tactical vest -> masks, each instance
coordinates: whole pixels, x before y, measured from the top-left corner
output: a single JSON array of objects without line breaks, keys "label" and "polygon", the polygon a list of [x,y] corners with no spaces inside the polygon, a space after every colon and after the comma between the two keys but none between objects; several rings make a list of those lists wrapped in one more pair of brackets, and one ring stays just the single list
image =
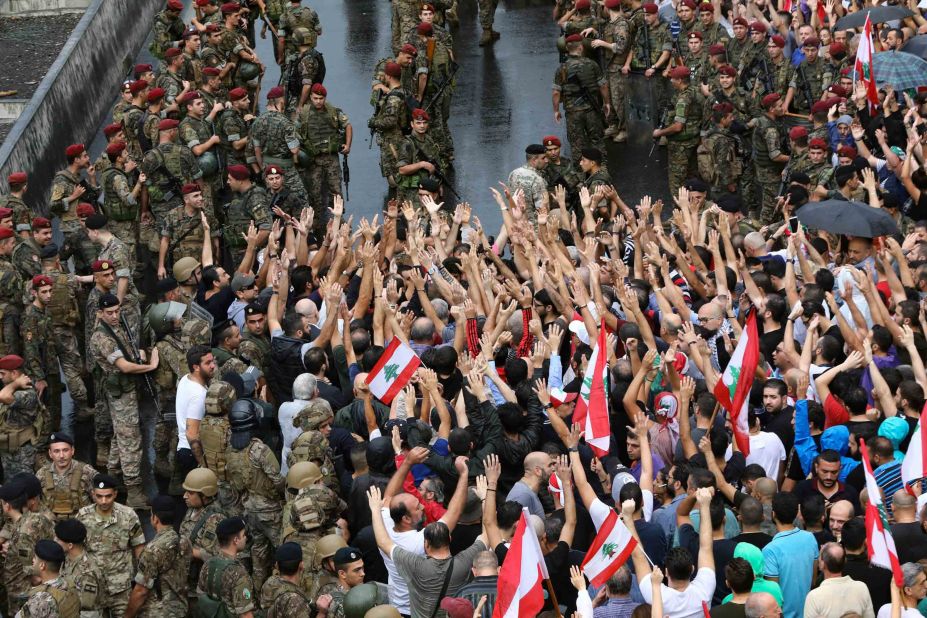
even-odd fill
[{"label": "tactical vest", "polygon": [[80,600],[78,595],[71,589],[62,589],[46,583],[33,587],[30,593],[30,597],[39,592],[47,592],[54,600],[57,607],[59,618],[78,618],[80,614]]},{"label": "tactical vest", "polygon": [[268,384],[276,402],[283,402],[292,400],[292,384],[297,377],[306,371],[301,351],[302,345],[307,342],[300,339],[284,336],[273,337],[271,344],[271,351],[269,362]]},{"label": "tactical vest", "polygon": [[270,500],[278,500],[273,483],[265,473],[253,465],[250,458],[250,450],[261,441],[253,437],[248,446],[241,450],[237,450],[229,446],[226,452],[226,468],[228,475],[228,479],[232,488],[237,491],[261,496]]},{"label": "tactical vest", "polygon": [[291,505],[291,511],[293,519],[294,529],[298,532],[314,532],[321,528],[325,520],[325,515],[324,511],[310,493],[301,490]]},{"label": "tactical vest", "polygon": [[206,467],[214,472],[220,481],[229,480],[227,476],[227,458],[229,439],[231,431],[227,415],[220,415],[206,414],[201,422],[200,431],[200,439],[206,462]]},{"label": "tactical vest", "polygon": [[125,178],[125,173],[115,167],[111,167],[103,172],[102,185],[104,198],[103,207],[105,213],[110,220],[117,221],[135,221],[138,217],[137,206],[127,204],[117,193],[114,186],[117,175],[121,175]]},{"label": "tactical vest", "polygon": [[[243,234],[247,233],[252,219],[251,214],[245,206],[249,193],[255,190],[253,186],[248,192],[237,197],[227,204],[224,209],[225,213],[225,224],[222,229],[223,233],[223,239],[227,247],[231,249],[242,249],[246,247],[246,242],[243,237]],[[221,365],[218,360],[217,358],[217,365]]]},{"label": "tactical vest", "polygon": [[301,120],[306,128],[305,134],[310,138],[303,144],[310,155],[315,156],[323,154],[335,154],[339,152],[343,142],[343,135],[340,130],[337,108],[326,102],[323,110],[318,110],[313,107],[307,111]]},{"label": "tactical vest", "polygon": [[69,475],[67,488],[63,488],[55,484],[52,471],[48,467],[44,466],[38,471],[37,475],[43,487],[54,487],[49,495],[47,494],[46,502],[49,503],[56,520],[61,520],[73,517],[82,506],[81,491],[82,474],[79,466],[75,466]]},{"label": "tactical vest", "polygon": [[284,603],[289,595],[296,595],[304,599],[307,603],[311,605],[311,601],[302,590],[296,587],[291,587],[281,592],[274,597],[273,603],[266,613],[266,618],[283,618],[286,606]]},{"label": "tactical vest", "polygon": [[[41,433],[37,429],[36,425],[41,424],[38,419],[36,423],[25,426],[15,426],[10,423],[8,418],[9,410],[9,406],[4,404],[0,406],[0,452],[11,453],[17,452],[23,445],[28,443]],[[37,418],[41,419],[41,413]]]},{"label": "tactical vest", "polygon": [[47,308],[54,326],[72,328],[80,324],[80,314],[76,299],[68,284],[67,274],[59,273],[51,275],[53,282],[51,299]]},{"label": "tactical vest", "polygon": [[262,365],[267,362],[270,355],[270,343],[265,337],[253,335],[250,331],[245,330],[242,334],[242,344],[246,343],[250,344],[246,348],[254,347],[260,355],[260,358],[251,358],[245,355],[246,350],[242,350],[240,344],[239,351],[243,358],[253,364],[257,364]]}]

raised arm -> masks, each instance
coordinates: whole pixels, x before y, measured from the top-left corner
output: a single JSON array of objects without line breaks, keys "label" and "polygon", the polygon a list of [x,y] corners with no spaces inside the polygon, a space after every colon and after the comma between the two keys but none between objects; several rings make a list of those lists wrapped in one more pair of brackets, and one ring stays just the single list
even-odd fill
[{"label": "raised arm", "polygon": [[701,569],[705,568],[715,570],[715,564],[713,550],[713,534],[710,513],[710,505],[714,492],[713,488],[708,487],[706,488],[699,488],[696,492],[696,500],[699,506],[700,517],[699,536],[699,551],[697,568]]}]

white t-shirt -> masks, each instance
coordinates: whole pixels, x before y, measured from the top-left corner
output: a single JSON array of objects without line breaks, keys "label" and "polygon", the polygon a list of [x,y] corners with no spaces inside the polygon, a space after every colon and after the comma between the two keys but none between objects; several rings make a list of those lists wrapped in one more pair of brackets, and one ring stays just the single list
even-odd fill
[{"label": "white t-shirt", "polygon": [[207,393],[207,388],[190,379],[189,373],[180,379],[177,386],[175,405],[176,420],[178,428],[178,440],[177,449],[191,449],[186,436],[186,423],[188,419],[195,420],[203,420],[205,413],[205,400]]},{"label": "white t-shirt", "polygon": [[761,465],[764,469],[767,477],[774,480],[778,479],[779,462],[786,460],[786,453],[782,441],[776,434],[762,431],[755,435],[749,435],[750,453],[745,460],[748,465],[755,463]]},{"label": "white t-shirt", "polygon": [[278,420],[281,430],[283,441],[283,445],[281,457],[281,475],[286,475],[289,466],[286,463],[293,441],[302,434],[302,429],[293,426],[293,420],[297,414],[305,408],[310,402],[309,400],[295,400],[283,403],[280,407],[278,413]]},{"label": "white t-shirt", "polygon": [[[700,618],[704,616],[702,602],[710,603],[716,586],[716,578],[714,569],[701,568],[685,590],[680,592],[661,583],[661,593],[663,604],[663,615],[672,618]],[[649,574],[640,580],[640,592],[645,602],[649,604],[653,603],[652,592],[652,586]]]},{"label": "white t-shirt", "polygon": [[[410,599],[407,583],[400,574],[393,560],[380,549],[389,577],[388,581],[389,601],[402,614],[411,616]],[[424,539],[424,532],[420,530],[398,532],[394,530],[394,524],[388,508],[383,507],[381,512],[387,532],[394,543],[409,552],[419,555],[425,556]]]},{"label": "white t-shirt", "polygon": [[[921,613],[915,608],[904,608],[901,613],[901,618],[922,618]],[[891,604],[886,604],[881,607],[877,613],[876,618],[890,618],[891,614]]]}]

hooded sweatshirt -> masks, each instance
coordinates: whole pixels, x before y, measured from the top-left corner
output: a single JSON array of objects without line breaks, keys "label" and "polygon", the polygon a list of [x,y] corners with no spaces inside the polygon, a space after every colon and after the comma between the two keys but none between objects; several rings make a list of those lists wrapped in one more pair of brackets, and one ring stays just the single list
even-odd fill
[{"label": "hooded sweatshirt", "polygon": [[[779,583],[767,580],[763,577],[764,571],[764,559],[761,550],[750,543],[742,542],[737,544],[734,553],[734,558],[743,558],[750,564],[754,572],[755,580],[751,589],[751,593],[764,592],[771,594],[781,608],[783,604],[783,596]],[[729,603],[733,597],[733,593],[723,599],[723,603]]]},{"label": "hooded sweatshirt", "polygon": [[[795,448],[804,474],[808,475],[811,471],[814,458],[819,454],[819,450],[810,433],[810,427],[808,419],[808,407],[807,400],[798,400],[795,407]],[[841,468],[838,480],[843,483],[850,472],[858,466],[860,462],[846,456],[849,449],[849,429],[844,425],[836,425],[829,428],[822,433],[820,441],[821,449],[837,451],[840,455],[841,463]]]}]

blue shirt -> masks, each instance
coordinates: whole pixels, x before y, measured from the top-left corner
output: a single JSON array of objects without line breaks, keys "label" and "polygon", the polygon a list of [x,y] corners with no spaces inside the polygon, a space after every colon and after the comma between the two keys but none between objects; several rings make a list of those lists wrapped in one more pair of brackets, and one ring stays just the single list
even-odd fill
[{"label": "blue shirt", "polygon": [[778,578],[784,601],[783,614],[785,618],[802,618],[805,599],[811,588],[814,565],[819,553],[818,544],[813,534],[803,530],[794,529],[778,532],[770,543],[763,548],[762,552],[764,560],[764,575],[768,578]]},{"label": "blue shirt", "polygon": [[904,486],[901,475],[901,461],[894,460],[881,465],[873,471],[873,475],[877,484],[883,492],[887,514],[891,517],[892,511],[892,502],[894,493]]},{"label": "blue shirt", "polygon": [[687,495],[683,493],[674,497],[670,504],[660,507],[653,512],[651,519],[652,522],[660,526],[663,530],[668,542],[672,541],[676,528],[676,515],[679,504]]}]

